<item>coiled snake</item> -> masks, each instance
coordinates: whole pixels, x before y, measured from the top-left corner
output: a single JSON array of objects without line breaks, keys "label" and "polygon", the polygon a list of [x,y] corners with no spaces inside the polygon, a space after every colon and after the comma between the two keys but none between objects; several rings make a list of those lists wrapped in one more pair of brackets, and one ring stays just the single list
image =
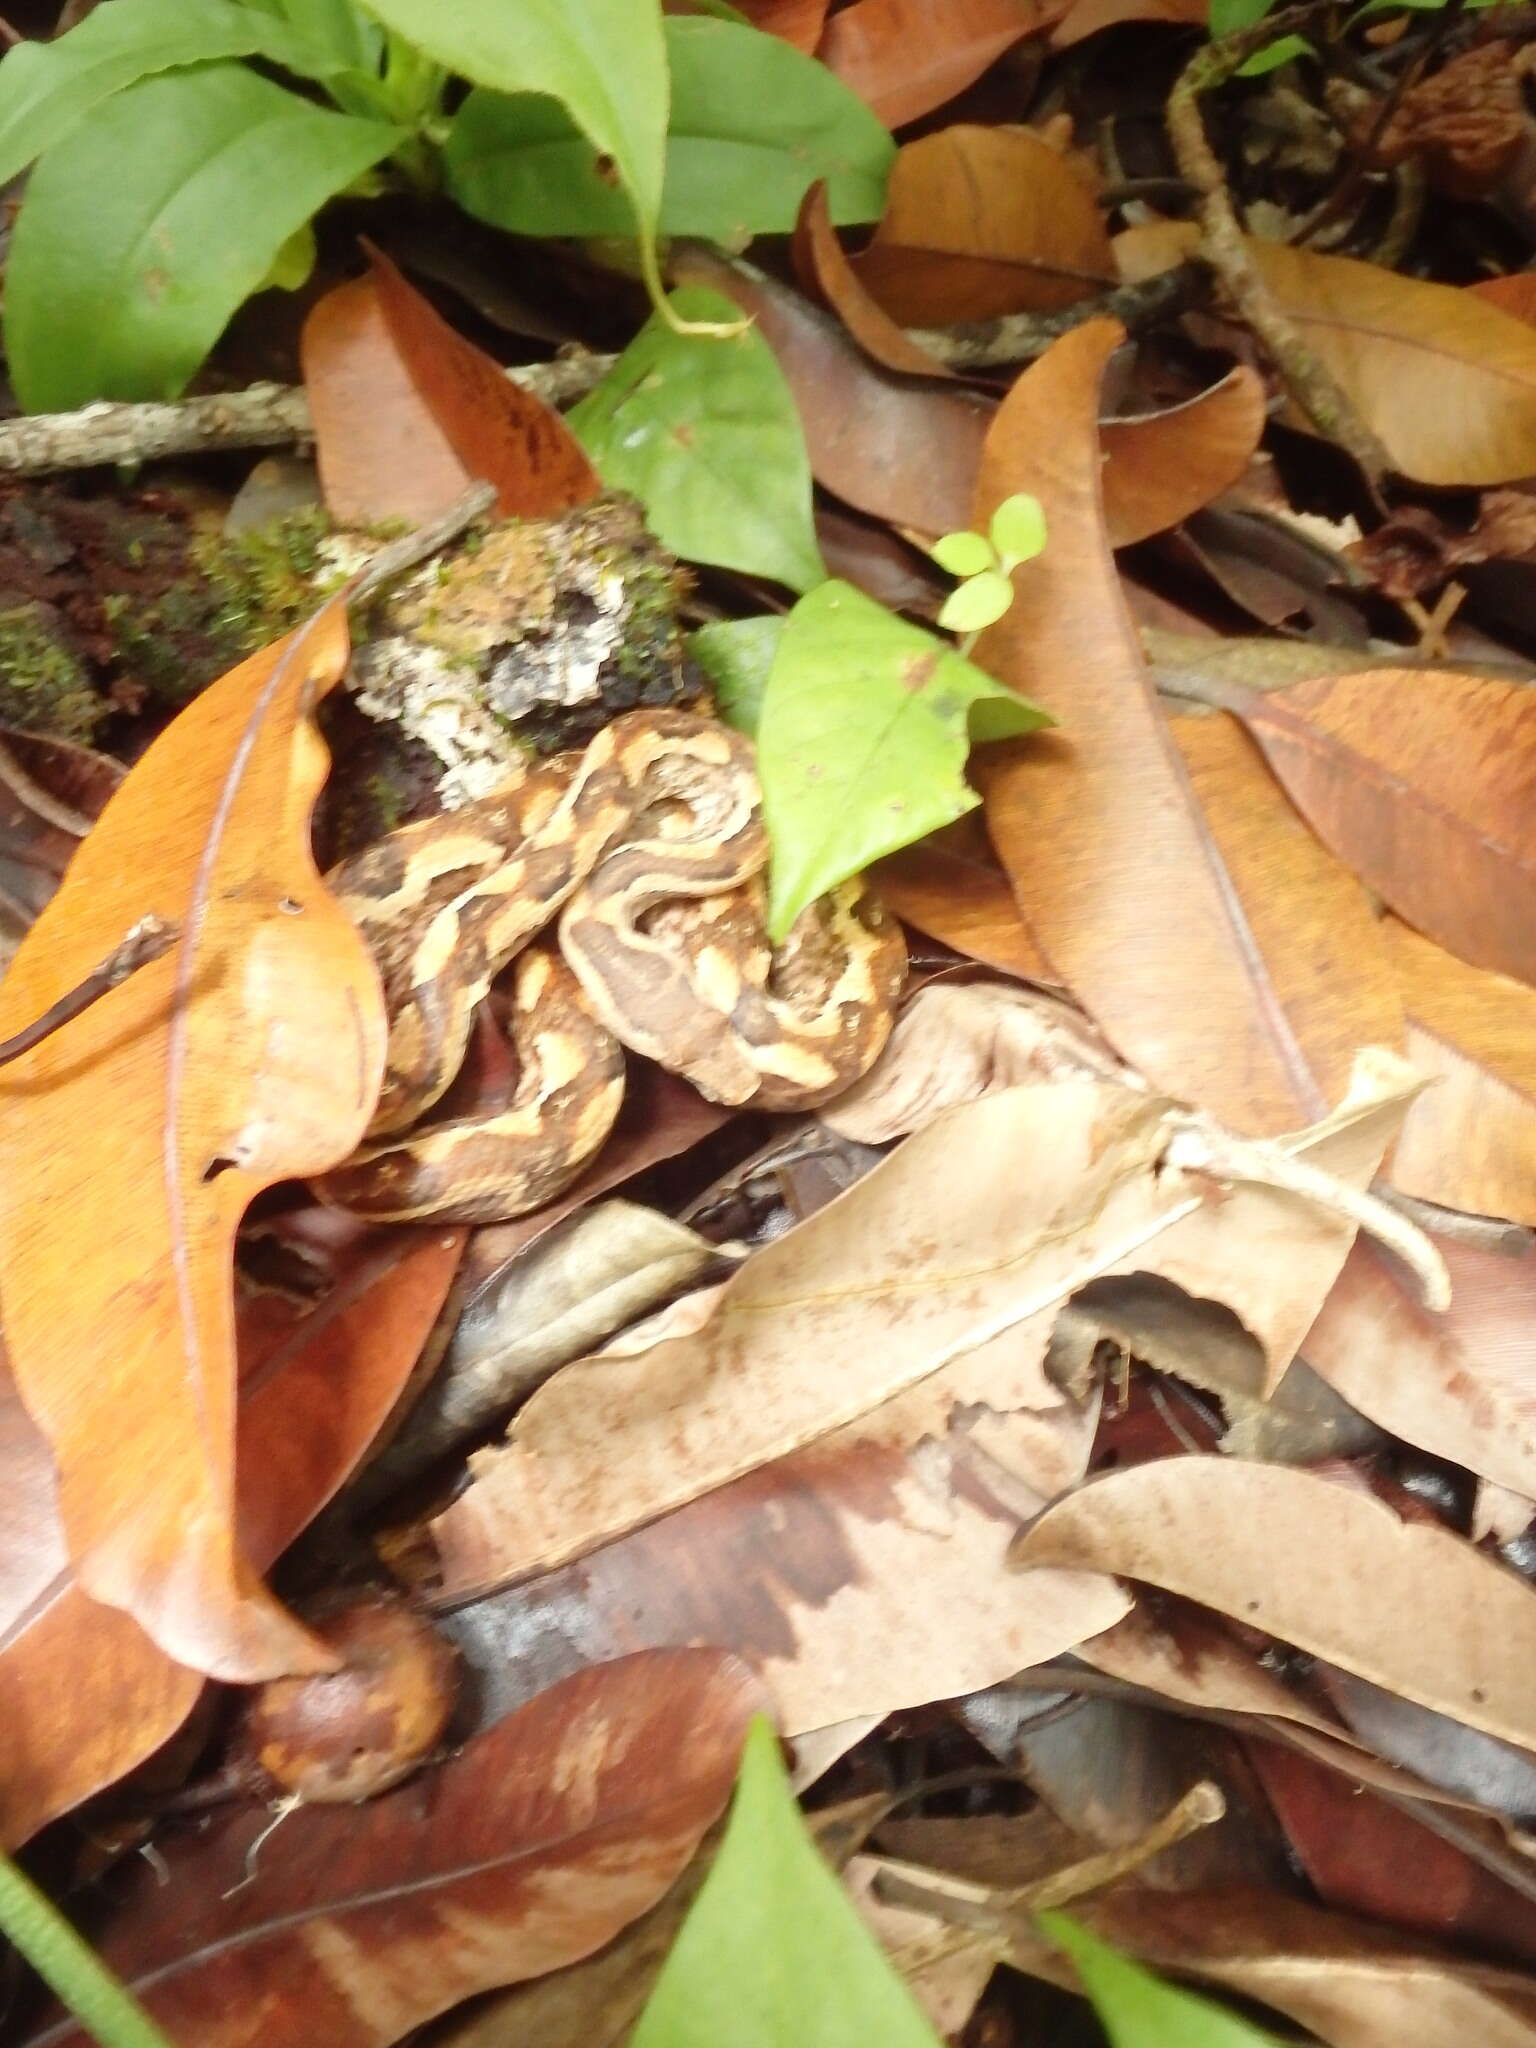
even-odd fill
[{"label": "coiled snake", "polygon": [[[314,1185],[328,1202],[380,1219],[500,1220],[543,1205],[570,1183],[608,1135],[623,1099],[625,1046],[684,1076],[714,1101],[776,1109],[815,1107],[863,1075],[885,1044],[907,961],[899,926],[860,882],[846,883],[809,907],[779,949],[765,939],[762,874],[768,853],[750,742],[714,720],[678,711],[639,711],[617,718],[579,755],[547,763],[511,791],[395,832],[332,872],[329,882],[372,946],[383,979],[390,1026],[384,1087],[365,1147]],[[520,1067],[513,1101],[495,1114],[423,1121],[460,1074],[476,1010],[499,974],[515,961],[511,1029]],[[539,937],[558,917],[558,945]]]}]

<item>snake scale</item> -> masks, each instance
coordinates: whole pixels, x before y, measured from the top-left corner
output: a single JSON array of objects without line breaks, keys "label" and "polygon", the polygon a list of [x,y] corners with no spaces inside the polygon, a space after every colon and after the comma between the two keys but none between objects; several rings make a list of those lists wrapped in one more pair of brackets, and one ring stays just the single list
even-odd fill
[{"label": "snake scale", "polygon": [[[515,787],[460,810],[399,829],[334,870],[327,879],[371,947],[383,981],[390,1027],[383,1090],[364,1147],[314,1185],[326,1201],[377,1219],[487,1221],[520,1215],[549,1201],[574,1179],[609,1134],[623,1098],[625,1046],[684,1076],[713,1100],[777,1110],[815,1107],[863,1075],[885,1044],[906,969],[901,928],[860,881],[845,883],[811,905],[779,948],[765,938],[763,873],[768,855],[751,742],[711,718],[652,709],[621,715],[580,754],[545,763]],[[481,1004],[507,969],[518,1083],[510,1100],[486,1113],[454,1114],[454,1090]]]}]

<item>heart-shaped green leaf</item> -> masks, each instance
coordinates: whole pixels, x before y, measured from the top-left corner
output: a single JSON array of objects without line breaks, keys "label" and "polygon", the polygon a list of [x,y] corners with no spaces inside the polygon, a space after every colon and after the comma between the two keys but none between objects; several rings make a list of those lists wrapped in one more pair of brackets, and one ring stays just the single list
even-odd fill
[{"label": "heart-shaped green leaf", "polygon": [[[733,242],[757,233],[790,231],[805,191],[817,178],[826,180],[832,219],[850,223],[879,217],[895,145],[873,112],[826,68],[776,36],[721,20],[673,16],[664,26],[671,77],[671,107],[659,230]],[[632,218],[590,141],[549,101],[482,91],[470,94],[454,123],[444,153],[450,192],[467,211],[510,231],[541,235],[621,235],[633,232]]]},{"label": "heart-shaped green leaf", "polygon": [[1049,722],[1044,713],[1003,689],[942,641],[893,614],[846,583],[829,580],[800,601],[785,620],[758,721],[758,762],[765,821],[772,841],[769,932],[782,939],[801,911],[823,891],[973,808],[978,800],[962,776],[975,718],[985,719],[985,738],[1024,733]]},{"label": "heart-shaped green leaf", "polygon": [[235,63],[215,63],[145,79],[119,92],[45,153],[35,169],[13,234],[5,291],[5,344],[16,392],[28,411],[68,410],[93,400],[168,398],[180,393],[240,303],[263,283],[283,247],[325,201],[399,145],[402,130],[321,109]]},{"label": "heart-shaped green leaf", "polygon": [[785,624],[781,616],[770,614],[745,619],[719,621],[700,628],[688,637],[688,651],[711,680],[719,713],[724,722],[753,738],[756,734],[767,684]]},{"label": "heart-shaped green leaf", "polygon": [[773,352],[754,327],[716,335],[678,331],[677,322],[728,324],[739,316],[733,301],[694,285],[674,292],[668,304],[677,321],[655,314],[600,383],[567,417],[606,485],[640,498],[652,529],[669,548],[684,558],[762,575],[802,592],[826,576],[814,535],[810,465],[795,402]]}]

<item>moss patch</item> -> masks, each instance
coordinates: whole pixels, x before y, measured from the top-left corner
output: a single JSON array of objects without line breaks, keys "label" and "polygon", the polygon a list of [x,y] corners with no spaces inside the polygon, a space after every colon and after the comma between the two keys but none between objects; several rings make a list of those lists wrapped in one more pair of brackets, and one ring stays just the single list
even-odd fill
[{"label": "moss patch", "polygon": [[87,744],[111,709],[99,694],[84,663],[63,642],[51,606],[33,600],[0,608],[0,724]]}]

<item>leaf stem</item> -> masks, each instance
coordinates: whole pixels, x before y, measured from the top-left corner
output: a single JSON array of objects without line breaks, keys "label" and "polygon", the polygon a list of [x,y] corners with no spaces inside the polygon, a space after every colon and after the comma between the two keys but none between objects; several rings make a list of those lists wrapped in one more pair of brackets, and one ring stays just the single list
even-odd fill
[{"label": "leaf stem", "polygon": [[9,1857],[0,1852],[0,1929],[102,2048],[175,2048],[167,2037],[58,1910]]}]

